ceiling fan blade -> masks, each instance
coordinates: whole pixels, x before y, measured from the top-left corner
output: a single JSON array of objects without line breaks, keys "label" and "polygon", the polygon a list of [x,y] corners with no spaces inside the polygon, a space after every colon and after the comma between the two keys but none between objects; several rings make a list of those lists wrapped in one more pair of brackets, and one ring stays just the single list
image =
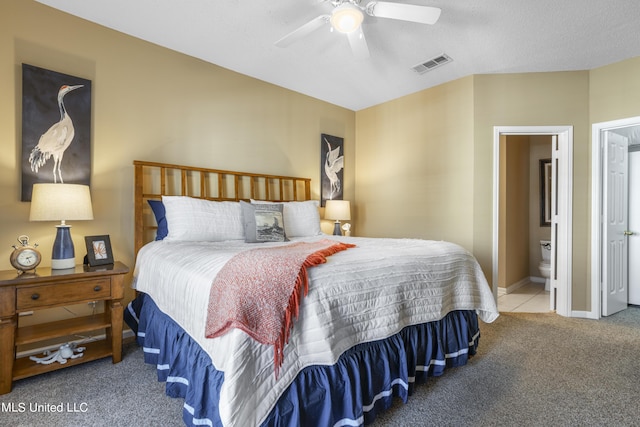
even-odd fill
[{"label": "ceiling fan blade", "polygon": [[367,59],[370,55],[367,43],[363,32],[361,27],[357,30],[347,34],[350,45],[354,55],[358,60]]},{"label": "ceiling fan blade", "polygon": [[304,37],[323,26],[324,24],[329,23],[330,15],[321,15],[308,22],[275,42],[275,45],[279,47],[286,47],[298,40]]},{"label": "ceiling fan blade", "polygon": [[439,18],[441,13],[441,8],[398,3],[382,2],[372,1],[366,5],[366,11],[370,16],[394,19],[427,24],[435,24]]}]

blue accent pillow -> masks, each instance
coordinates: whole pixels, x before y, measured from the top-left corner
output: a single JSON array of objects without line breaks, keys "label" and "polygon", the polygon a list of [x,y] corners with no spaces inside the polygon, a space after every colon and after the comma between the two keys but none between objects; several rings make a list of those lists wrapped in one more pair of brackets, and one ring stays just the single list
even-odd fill
[{"label": "blue accent pillow", "polygon": [[161,200],[147,200],[154,214],[158,228],[156,234],[156,240],[163,240],[168,234],[168,226],[166,218],[165,208]]}]

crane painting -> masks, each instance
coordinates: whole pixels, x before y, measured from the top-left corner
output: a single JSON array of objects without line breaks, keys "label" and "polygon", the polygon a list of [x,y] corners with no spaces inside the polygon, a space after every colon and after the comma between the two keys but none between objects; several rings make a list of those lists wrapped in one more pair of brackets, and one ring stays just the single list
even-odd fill
[{"label": "crane painting", "polygon": [[84,79],[24,64],[23,66],[22,175],[22,201],[31,201],[31,190],[34,183],[59,183],[90,184],[91,166],[90,144],[91,128],[91,81]]},{"label": "crane painting", "polygon": [[53,170],[53,175],[54,183],[57,183],[59,178],[60,183],[64,183],[60,166],[65,152],[73,140],[75,133],[74,126],[71,118],[65,109],[63,100],[65,95],[72,91],[83,87],[83,85],[77,85],[73,86],[63,85],[59,90],[57,98],[60,115],[60,120],[54,124],[40,137],[37,145],[31,152],[29,156],[29,162],[32,170],[37,174],[39,170],[52,156],[54,161]]},{"label": "crane painting", "polygon": [[326,200],[339,200],[343,199],[343,175],[344,161],[343,146],[344,142],[343,138],[322,134],[321,139],[322,148],[321,149],[321,158],[322,162],[321,169],[321,184],[322,188],[321,195],[321,205],[324,206]]}]

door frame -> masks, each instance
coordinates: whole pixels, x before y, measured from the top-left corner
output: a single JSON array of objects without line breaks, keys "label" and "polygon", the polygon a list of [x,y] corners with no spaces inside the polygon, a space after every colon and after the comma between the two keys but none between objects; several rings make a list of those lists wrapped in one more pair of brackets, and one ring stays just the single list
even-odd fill
[{"label": "door frame", "polygon": [[558,241],[558,246],[556,250],[557,268],[556,274],[558,286],[556,292],[556,313],[563,316],[571,317],[572,283],[572,231],[573,155],[573,126],[494,126],[493,190],[493,239],[492,262],[492,287],[495,299],[497,300],[498,282],[498,262],[499,228],[500,140],[501,135],[557,135],[559,148],[558,153],[558,160],[561,172],[557,178],[558,188],[563,188],[566,193],[563,198],[558,199],[559,208],[558,223],[564,225],[559,227],[557,235]]},{"label": "door frame", "polygon": [[602,307],[601,282],[600,278],[602,274],[602,235],[601,231],[602,199],[603,194],[602,183],[602,177],[603,167],[602,163],[603,155],[603,145],[602,134],[607,131],[634,126],[640,126],[640,116],[604,122],[596,123],[592,124],[592,155],[591,176],[592,190],[591,199],[592,203],[591,212],[591,299],[591,312],[588,313],[590,318],[601,319]]}]

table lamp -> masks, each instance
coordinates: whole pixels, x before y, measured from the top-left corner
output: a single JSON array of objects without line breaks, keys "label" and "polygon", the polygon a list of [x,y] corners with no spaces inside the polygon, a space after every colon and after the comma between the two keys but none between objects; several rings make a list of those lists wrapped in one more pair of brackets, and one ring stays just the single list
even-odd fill
[{"label": "table lamp", "polygon": [[335,220],[334,226],[334,230],[333,235],[342,235],[340,224],[340,220],[350,220],[350,202],[345,200],[327,200],[325,208],[325,219],[330,219]]},{"label": "table lamp", "polygon": [[75,268],[75,255],[73,242],[70,233],[70,226],[64,221],[71,220],[93,220],[93,214],[89,186],[76,184],[45,183],[33,184],[30,214],[30,221],[62,221],[57,227],[57,232],[53,247],[51,269],[62,269]]}]

